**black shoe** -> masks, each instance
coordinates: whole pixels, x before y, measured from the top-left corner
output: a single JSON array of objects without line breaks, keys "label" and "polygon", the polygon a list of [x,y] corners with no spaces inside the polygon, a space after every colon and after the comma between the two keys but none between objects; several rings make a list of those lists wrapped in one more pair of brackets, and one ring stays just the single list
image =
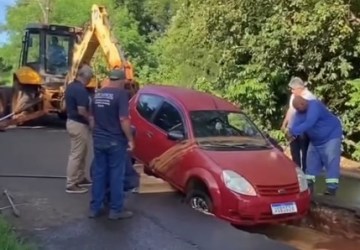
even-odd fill
[{"label": "black shoe", "polygon": [[81,187],[77,186],[79,185],[74,185],[70,187],[67,187],[66,189],[66,193],[75,194],[82,194],[88,192],[88,189]]},{"label": "black shoe", "polygon": [[88,218],[92,218],[91,219],[100,217],[102,213],[100,212],[98,212],[90,211],[88,215]]},{"label": "black shoe", "polygon": [[338,190],[334,189],[328,188],[323,194],[327,196],[335,196],[336,195],[336,191]]},{"label": "black shoe", "polygon": [[80,187],[87,187],[92,185],[92,182],[85,178],[84,179],[76,184]]},{"label": "black shoe", "polygon": [[111,220],[118,220],[131,218],[133,216],[133,212],[129,211],[123,211],[119,213],[110,212],[108,218]]}]

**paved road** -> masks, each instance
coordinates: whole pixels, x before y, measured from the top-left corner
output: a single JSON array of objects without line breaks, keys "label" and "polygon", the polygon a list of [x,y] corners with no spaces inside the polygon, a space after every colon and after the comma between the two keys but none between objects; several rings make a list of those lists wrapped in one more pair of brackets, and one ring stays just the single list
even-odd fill
[{"label": "paved road", "polygon": [[[175,194],[150,194],[133,196],[128,202],[128,206],[135,210],[136,216],[130,220],[113,222],[103,218],[96,220],[91,220],[86,217],[89,199],[88,195],[69,195],[64,192],[64,179],[30,179],[0,178],[0,187],[8,189],[14,196],[16,203],[26,203],[19,207],[21,214],[21,218],[14,218],[8,210],[6,215],[15,227],[24,235],[28,236],[31,241],[37,242],[41,249],[57,250],[64,249],[68,250],[75,249],[79,250],[101,249],[146,250],[157,249],[185,250],[198,249],[215,250],[224,249],[229,250],[236,249],[283,250],[292,248],[258,234],[252,234],[234,229],[226,223],[215,218],[202,215],[193,211],[180,202],[180,198]],[[69,143],[64,130],[58,129],[15,129],[0,134],[0,173],[35,174],[64,175]],[[1,196],[0,206],[6,205],[6,200]]]}]

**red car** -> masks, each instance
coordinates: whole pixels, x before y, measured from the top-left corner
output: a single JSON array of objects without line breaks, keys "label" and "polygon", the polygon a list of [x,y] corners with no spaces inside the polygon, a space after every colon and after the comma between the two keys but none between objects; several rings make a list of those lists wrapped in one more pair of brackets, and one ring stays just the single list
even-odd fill
[{"label": "red car", "polygon": [[234,225],[270,224],[300,219],[306,215],[310,205],[310,195],[304,173],[282,152],[273,145],[241,110],[229,102],[209,94],[179,87],[156,85],[149,85],[140,89],[130,102],[130,112],[132,123],[136,129],[134,157],[144,164],[145,172],[163,179],[180,191],[186,194],[186,199],[193,208],[202,212],[211,214],[228,221]]}]

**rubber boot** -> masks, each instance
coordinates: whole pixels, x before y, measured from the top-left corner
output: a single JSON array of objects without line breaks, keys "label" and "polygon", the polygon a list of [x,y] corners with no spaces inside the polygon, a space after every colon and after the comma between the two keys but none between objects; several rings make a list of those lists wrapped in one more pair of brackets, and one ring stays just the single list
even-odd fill
[{"label": "rubber boot", "polygon": [[337,184],[333,184],[331,183],[332,184],[327,184],[327,188],[325,192],[322,194],[329,196],[335,196],[337,191]]},{"label": "rubber boot", "polygon": [[331,196],[335,196],[336,194],[336,189],[330,188],[328,188],[324,193],[324,195]]}]

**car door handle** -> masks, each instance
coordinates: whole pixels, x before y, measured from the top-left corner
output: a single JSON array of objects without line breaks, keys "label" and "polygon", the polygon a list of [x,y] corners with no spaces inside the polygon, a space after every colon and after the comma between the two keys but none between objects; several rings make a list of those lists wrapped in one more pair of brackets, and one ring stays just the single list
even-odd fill
[{"label": "car door handle", "polygon": [[153,135],[153,133],[148,131],[147,133],[146,131],[146,134],[150,139]]}]

